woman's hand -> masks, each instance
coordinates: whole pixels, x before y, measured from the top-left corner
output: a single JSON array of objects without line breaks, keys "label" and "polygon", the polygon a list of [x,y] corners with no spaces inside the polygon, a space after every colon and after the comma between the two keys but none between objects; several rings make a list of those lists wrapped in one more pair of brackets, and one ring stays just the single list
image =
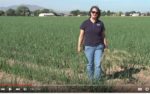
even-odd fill
[{"label": "woman's hand", "polygon": [[108,45],[106,44],[104,44],[104,49],[108,49]]},{"label": "woman's hand", "polygon": [[81,47],[78,47],[77,50],[78,53],[80,53],[82,49]]}]

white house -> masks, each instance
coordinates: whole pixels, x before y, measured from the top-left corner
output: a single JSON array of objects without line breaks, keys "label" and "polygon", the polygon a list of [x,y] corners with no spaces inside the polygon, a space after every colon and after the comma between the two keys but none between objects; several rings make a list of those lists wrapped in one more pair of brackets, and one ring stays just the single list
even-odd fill
[{"label": "white house", "polygon": [[39,17],[51,16],[55,16],[55,14],[53,13],[41,13],[40,12]]},{"label": "white house", "polygon": [[132,16],[140,16],[140,14],[138,13],[133,13]]},{"label": "white house", "polygon": [[121,14],[121,16],[127,16],[125,14]]}]

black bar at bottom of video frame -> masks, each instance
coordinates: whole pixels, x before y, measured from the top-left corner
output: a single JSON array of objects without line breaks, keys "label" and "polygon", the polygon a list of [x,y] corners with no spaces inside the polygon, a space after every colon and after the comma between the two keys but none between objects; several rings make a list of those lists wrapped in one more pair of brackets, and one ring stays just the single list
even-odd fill
[{"label": "black bar at bottom of video frame", "polygon": [[130,93],[135,92],[145,92],[149,93],[150,92],[149,88],[150,88],[150,86],[148,87],[149,86],[141,86],[143,87],[139,86],[113,86],[115,87],[109,86],[35,86],[31,87],[0,87],[0,92],[84,92],[82,93],[87,92],[105,92],[103,93],[108,92],[132,92]]}]

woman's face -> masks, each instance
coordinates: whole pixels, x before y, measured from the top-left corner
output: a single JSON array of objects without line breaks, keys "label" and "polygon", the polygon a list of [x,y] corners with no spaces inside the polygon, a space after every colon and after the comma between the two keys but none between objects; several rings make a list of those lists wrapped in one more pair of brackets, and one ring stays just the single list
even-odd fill
[{"label": "woman's face", "polygon": [[96,19],[97,19],[99,13],[98,12],[96,8],[93,8],[91,12],[91,18]]}]

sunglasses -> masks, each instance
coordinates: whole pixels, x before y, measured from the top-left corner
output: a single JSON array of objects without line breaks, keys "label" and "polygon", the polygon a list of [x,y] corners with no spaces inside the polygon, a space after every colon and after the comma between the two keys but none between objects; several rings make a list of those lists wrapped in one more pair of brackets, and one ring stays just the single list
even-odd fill
[{"label": "sunglasses", "polygon": [[90,13],[94,14],[98,14],[100,12],[93,11]]}]

